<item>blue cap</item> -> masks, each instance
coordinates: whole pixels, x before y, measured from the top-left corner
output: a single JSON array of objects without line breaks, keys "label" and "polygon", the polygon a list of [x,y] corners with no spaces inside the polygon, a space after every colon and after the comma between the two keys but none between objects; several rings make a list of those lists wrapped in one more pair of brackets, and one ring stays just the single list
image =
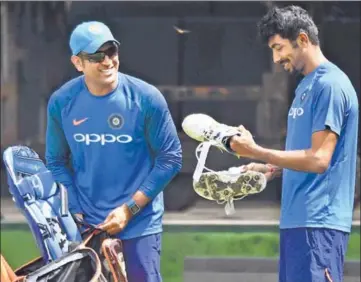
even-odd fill
[{"label": "blue cap", "polygon": [[91,54],[96,52],[103,44],[109,41],[113,41],[120,44],[113,36],[109,28],[103,23],[95,21],[85,22],[78,25],[73,31],[70,37],[70,42],[69,42],[71,50],[73,55],[77,55],[80,51]]}]

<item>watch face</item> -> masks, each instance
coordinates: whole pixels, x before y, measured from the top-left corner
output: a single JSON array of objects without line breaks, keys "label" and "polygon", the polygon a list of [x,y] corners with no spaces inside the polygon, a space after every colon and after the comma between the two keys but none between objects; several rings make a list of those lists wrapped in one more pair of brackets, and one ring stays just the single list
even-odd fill
[{"label": "watch face", "polygon": [[132,213],[133,214],[137,214],[135,213],[139,212],[140,208],[135,204],[134,205],[130,207],[130,209]]}]

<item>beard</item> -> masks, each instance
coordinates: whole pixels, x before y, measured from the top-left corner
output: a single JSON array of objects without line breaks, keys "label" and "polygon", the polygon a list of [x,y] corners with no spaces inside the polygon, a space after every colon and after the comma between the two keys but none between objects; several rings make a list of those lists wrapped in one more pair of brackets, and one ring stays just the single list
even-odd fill
[{"label": "beard", "polygon": [[[302,75],[303,69],[304,69],[303,67],[299,68],[292,64],[289,59],[284,59],[280,61],[279,64],[283,66],[284,70],[293,75],[297,76]],[[287,69],[286,70],[285,66],[287,64],[291,67]]]}]

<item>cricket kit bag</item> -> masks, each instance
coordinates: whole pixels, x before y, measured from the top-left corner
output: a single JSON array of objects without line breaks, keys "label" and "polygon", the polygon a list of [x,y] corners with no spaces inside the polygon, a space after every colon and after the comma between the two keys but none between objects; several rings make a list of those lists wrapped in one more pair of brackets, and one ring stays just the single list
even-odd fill
[{"label": "cricket kit bag", "polygon": [[[75,277],[74,281],[108,281],[121,282],[126,281],[125,268],[121,241],[110,237],[104,232],[89,225],[85,232],[81,233],[78,224],[87,225],[83,222],[76,222],[68,210],[66,189],[62,184],[55,182],[50,172],[34,150],[25,146],[14,146],[6,149],[3,155],[3,159],[6,167],[7,179],[10,192],[16,205],[25,217],[41,254],[40,258],[27,264],[14,272],[18,276],[26,277],[24,281],[43,281],[37,278],[29,279],[38,273],[48,273],[52,278],[44,281],[51,281],[55,282],[66,281],[72,281],[71,274]],[[93,278],[83,275],[85,280],[75,279],[84,269]],[[66,273],[60,269],[72,269],[67,276],[54,275],[59,272]],[[99,266],[101,270],[98,276],[98,270]],[[90,269],[84,268],[86,264]]]},{"label": "cricket kit bag", "polygon": [[110,236],[105,232],[94,227],[89,225],[82,221],[82,222],[76,221],[81,225],[90,226],[81,234],[85,238],[83,244],[92,249],[95,250],[100,260],[102,267],[102,272],[107,281],[120,282],[127,282],[125,262],[124,260],[122,244],[121,240],[114,238]]},{"label": "cricket kit bag", "polygon": [[46,265],[41,257],[24,265],[15,271],[11,268],[2,255],[1,256],[1,274],[0,272],[1,282],[80,282],[107,282],[107,280],[102,273],[102,267],[99,258],[93,249],[86,247],[79,247],[79,248],[69,253],[65,254],[60,258],[53,261],[47,264]]},{"label": "cricket kit bag", "polygon": [[[105,235],[103,239],[100,235],[105,233],[93,229],[82,243],[76,246],[75,249],[65,254],[60,258],[45,264],[43,259],[40,257],[26,264],[15,270],[11,268],[1,254],[1,269],[0,274],[1,282],[127,282],[124,261],[122,256],[121,241],[117,239],[106,238]],[[97,248],[98,253],[92,248]]]}]

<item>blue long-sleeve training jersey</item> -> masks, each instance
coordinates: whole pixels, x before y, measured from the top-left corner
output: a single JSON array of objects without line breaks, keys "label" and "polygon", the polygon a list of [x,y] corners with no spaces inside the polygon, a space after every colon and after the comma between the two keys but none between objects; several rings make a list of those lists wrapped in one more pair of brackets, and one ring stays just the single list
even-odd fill
[{"label": "blue long-sleeve training jersey", "polygon": [[80,76],[66,83],[51,96],[48,105],[48,119],[46,137],[46,155],[47,167],[52,173],[56,181],[62,183],[68,188],[69,202],[69,208],[72,213],[83,213],[85,221],[95,225],[101,223],[112,210],[122,205],[138,190],[143,192],[153,200],[136,216],[131,220],[126,228],[118,235],[122,239],[126,239],[162,232],[162,216],[164,211],[163,196],[162,190],[181,169],[182,158],[181,145],[165,99],[155,87],[139,79],[120,73],[118,87],[110,93],[104,96],[94,96],[88,90],[84,80],[84,76]]}]

